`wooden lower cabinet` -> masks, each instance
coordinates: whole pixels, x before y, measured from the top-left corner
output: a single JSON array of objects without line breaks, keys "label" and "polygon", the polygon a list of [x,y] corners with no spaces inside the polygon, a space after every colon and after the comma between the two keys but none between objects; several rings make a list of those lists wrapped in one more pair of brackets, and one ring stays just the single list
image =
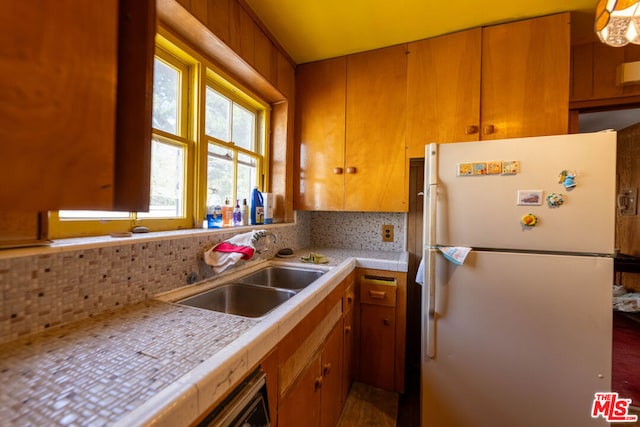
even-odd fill
[{"label": "wooden lower cabinet", "polygon": [[360,345],[362,357],[360,363],[360,381],[387,390],[395,390],[395,311],[395,307],[391,307],[367,304],[361,304],[361,336]]},{"label": "wooden lower cabinet", "polygon": [[278,426],[282,427],[293,426],[319,426],[320,416],[320,384],[321,380],[320,375],[320,368],[321,364],[320,355],[316,355],[309,363],[285,395],[279,400],[278,417]]},{"label": "wooden lower cabinet", "polygon": [[391,391],[404,392],[406,317],[406,273],[393,271],[356,268],[356,291],[357,301],[354,309],[355,315],[355,348],[356,380],[380,388]]},{"label": "wooden lower cabinet", "polygon": [[[343,395],[343,384],[345,380],[343,372],[344,323],[343,318],[345,307],[353,307],[354,303],[353,287],[354,277],[353,272],[337,286],[278,343],[277,426],[284,427],[310,426],[317,427],[334,427],[337,423],[344,402]],[[344,290],[351,284],[351,299]]]},{"label": "wooden lower cabinet", "polygon": [[342,381],[342,321],[340,320],[334,327],[328,337],[322,349],[309,362],[283,397],[279,400],[278,423],[279,427],[300,426],[334,427],[337,423],[342,407],[341,391]]},{"label": "wooden lower cabinet", "polygon": [[342,396],[341,392],[342,384],[342,371],[343,367],[342,350],[343,352],[342,337],[343,323],[341,319],[336,325],[329,336],[321,355],[321,376],[322,380],[320,398],[321,402],[320,427],[332,427],[336,426],[342,407]]}]

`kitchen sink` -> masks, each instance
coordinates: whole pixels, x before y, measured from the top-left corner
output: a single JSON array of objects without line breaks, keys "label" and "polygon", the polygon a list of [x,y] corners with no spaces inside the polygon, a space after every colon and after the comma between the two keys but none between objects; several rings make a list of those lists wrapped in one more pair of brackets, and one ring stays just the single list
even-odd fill
[{"label": "kitchen sink", "polygon": [[231,314],[254,318],[261,317],[267,314],[278,306],[292,297],[296,294],[294,291],[263,286],[258,286],[245,283],[229,283],[176,302],[179,304]]},{"label": "kitchen sink", "polygon": [[321,270],[289,267],[270,266],[262,269],[243,277],[238,280],[239,282],[275,288],[291,290],[298,292],[313,282],[326,272]]}]

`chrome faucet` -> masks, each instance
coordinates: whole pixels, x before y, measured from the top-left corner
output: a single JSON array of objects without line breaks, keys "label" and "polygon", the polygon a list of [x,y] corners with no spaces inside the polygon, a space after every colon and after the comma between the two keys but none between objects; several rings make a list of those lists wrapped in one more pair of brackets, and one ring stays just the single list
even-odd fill
[{"label": "chrome faucet", "polygon": [[[273,238],[272,241],[273,244],[277,243],[277,237],[274,233],[270,232],[260,231],[254,234],[252,239],[254,243],[256,243],[261,239],[270,236]],[[269,250],[268,243],[264,249],[260,249],[256,248],[256,252],[259,254],[266,252],[270,251]]]}]

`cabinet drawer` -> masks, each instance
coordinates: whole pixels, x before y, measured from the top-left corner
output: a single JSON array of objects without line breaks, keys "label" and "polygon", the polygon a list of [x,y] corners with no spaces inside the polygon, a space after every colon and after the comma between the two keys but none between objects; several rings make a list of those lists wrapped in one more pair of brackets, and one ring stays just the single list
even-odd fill
[{"label": "cabinet drawer", "polygon": [[396,278],[368,275],[362,275],[360,282],[360,302],[363,304],[370,304],[388,306],[396,306],[396,294],[397,282]]}]

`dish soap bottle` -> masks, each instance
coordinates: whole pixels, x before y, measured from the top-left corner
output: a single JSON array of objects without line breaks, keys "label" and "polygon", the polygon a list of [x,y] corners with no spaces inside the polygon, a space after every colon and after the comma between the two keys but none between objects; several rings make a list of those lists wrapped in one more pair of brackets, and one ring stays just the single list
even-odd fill
[{"label": "dish soap bottle", "polygon": [[207,218],[207,228],[222,228],[222,210],[221,205],[217,204],[214,206],[210,206],[208,211]]},{"label": "dish soap bottle", "polygon": [[239,201],[237,200],[236,199],[236,204],[233,213],[233,224],[234,226],[238,226],[242,225],[242,213],[240,209]]}]

